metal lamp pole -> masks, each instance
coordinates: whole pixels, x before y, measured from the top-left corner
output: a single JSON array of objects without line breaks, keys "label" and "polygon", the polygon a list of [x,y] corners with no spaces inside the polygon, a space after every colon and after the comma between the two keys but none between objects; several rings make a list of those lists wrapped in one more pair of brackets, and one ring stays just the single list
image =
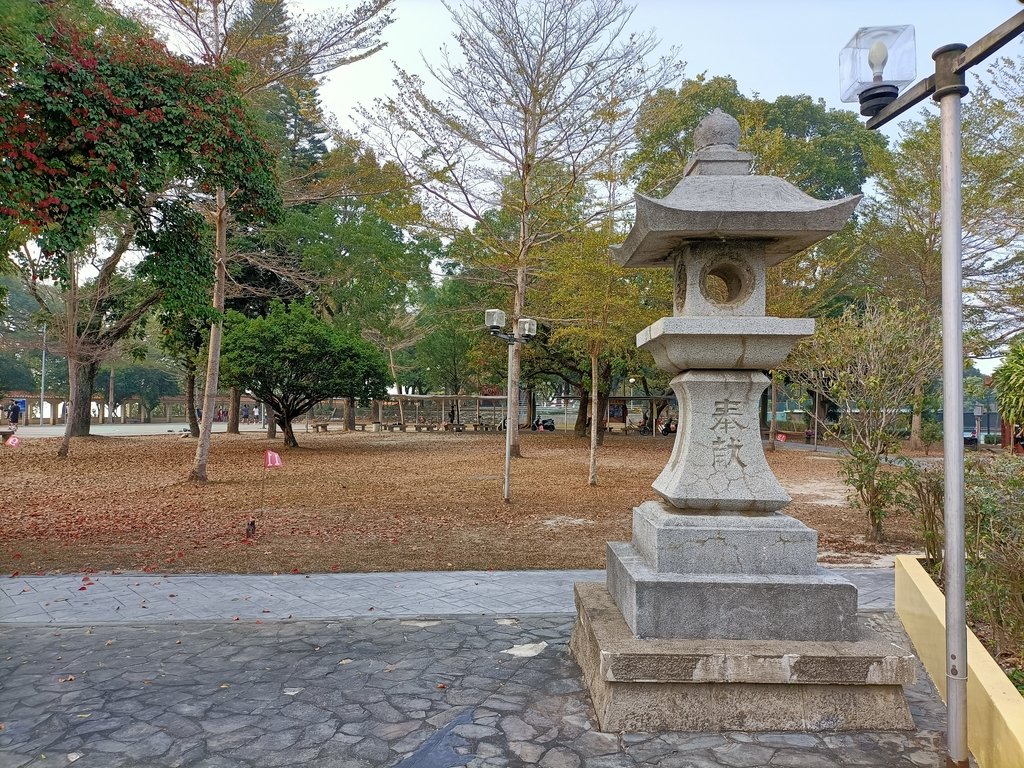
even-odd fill
[{"label": "metal lamp pole", "polygon": [[513,391],[512,370],[515,344],[529,342],[536,334],[536,321],[529,318],[520,318],[517,323],[519,335],[502,332],[506,319],[504,310],[490,309],[485,311],[485,324],[492,335],[505,341],[508,348],[508,365],[506,413],[503,500],[507,503],[511,502],[510,487],[511,461],[511,437],[510,420],[514,418],[518,422],[518,391]]},{"label": "metal lamp pole", "polygon": [[944,450],[945,478],[944,517],[945,521],[944,576],[946,615],[946,644],[947,768],[968,768],[967,729],[967,638],[965,600],[965,546],[964,523],[962,286],[961,149],[961,99],[968,91],[965,82],[965,71],[982,61],[1024,31],[1024,14],[1023,10],[970,46],[955,44],[944,46],[934,51],[935,73],[916,83],[865,123],[870,130],[880,127],[929,96],[939,102],[941,146],[941,216]]},{"label": "metal lamp pole", "polygon": [[[508,352],[507,367],[505,442],[504,467],[503,500],[507,503],[511,501],[510,490],[511,455],[512,431],[509,424],[509,420],[514,412],[516,420],[518,417],[518,391],[513,392],[513,384],[512,373],[514,350],[516,341],[514,336],[510,337],[504,334],[499,335],[506,340]],[[492,332],[498,337],[499,334]]]},{"label": "metal lamp pole", "polygon": [[[41,366],[40,403],[39,423],[42,428],[44,424],[45,387],[46,377],[46,358],[47,336],[47,326],[44,322],[43,329],[42,362]],[[26,424],[28,421],[28,414],[26,414]]]},{"label": "metal lamp pole", "polygon": [[[966,625],[964,496],[962,291],[961,128],[961,98],[967,92],[963,73],[953,73],[952,63],[967,47],[962,45],[947,45],[935,51],[933,58],[936,62],[936,89],[933,97],[940,104],[941,163],[941,208],[943,385],[945,496],[944,506],[945,524],[944,570],[946,637],[947,738],[947,765],[966,768],[968,763],[967,728],[967,634]],[[946,84],[940,87],[940,74]]]}]

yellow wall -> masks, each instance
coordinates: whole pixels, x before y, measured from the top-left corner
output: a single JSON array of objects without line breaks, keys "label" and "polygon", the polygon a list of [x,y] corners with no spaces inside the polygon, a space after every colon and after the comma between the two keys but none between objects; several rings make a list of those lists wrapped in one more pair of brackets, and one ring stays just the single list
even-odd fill
[{"label": "yellow wall", "polygon": [[[1024,768],[1024,700],[973,633],[968,630],[968,747],[981,768]],[[943,595],[916,559],[909,556],[899,556],[895,566],[896,592],[896,610],[921,660],[944,700],[946,689],[945,639],[945,609]]]}]

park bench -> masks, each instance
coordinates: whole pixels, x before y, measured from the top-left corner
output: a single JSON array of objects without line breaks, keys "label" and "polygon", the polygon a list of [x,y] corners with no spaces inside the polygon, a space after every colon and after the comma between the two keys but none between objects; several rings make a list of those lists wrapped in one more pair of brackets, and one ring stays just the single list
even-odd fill
[{"label": "park bench", "polygon": [[329,426],[328,422],[317,422],[310,425],[313,426],[316,433],[322,432],[327,432]]},{"label": "park bench", "polygon": [[4,443],[7,439],[15,434],[17,430],[9,429],[0,429],[0,443]]},{"label": "park bench", "polygon": [[365,431],[367,426],[366,424],[362,423],[356,423],[354,426],[355,430],[360,431]]}]

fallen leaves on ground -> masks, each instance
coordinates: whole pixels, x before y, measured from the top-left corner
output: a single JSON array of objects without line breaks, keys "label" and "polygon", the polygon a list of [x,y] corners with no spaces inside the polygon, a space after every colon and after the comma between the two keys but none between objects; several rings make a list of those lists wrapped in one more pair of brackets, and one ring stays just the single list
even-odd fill
[{"label": "fallen leaves on ground", "polygon": [[[75,439],[68,459],[56,458],[59,439],[26,438],[21,451],[0,454],[0,573],[97,571],[291,573],[558,568],[603,568],[606,542],[630,539],[632,507],[655,496],[650,486],[670,456],[669,438],[610,435],[599,453],[599,486],[587,486],[589,443],[564,434],[522,434],[523,458],[512,462],[512,504],[502,502],[504,435],[488,433],[356,433],[301,435],[302,447],[288,451],[285,469],[263,476],[263,449],[278,446],[255,434],[214,435],[206,484],[186,481],[196,443],[169,436]],[[864,540],[864,519],[845,503],[833,456],[778,450],[767,455],[770,464],[795,501],[784,511],[820,531],[820,548],[834,562],[863,562],[855,557],[907,551],[917,546],[912,523],[905,514],[885,521],[891,541],[880,546]],[[255,539],[244,538],[248,520],[258,521]],[[559,524],[569,519],[587,524]],[[94,583],[83,578],[82,590]]]}]

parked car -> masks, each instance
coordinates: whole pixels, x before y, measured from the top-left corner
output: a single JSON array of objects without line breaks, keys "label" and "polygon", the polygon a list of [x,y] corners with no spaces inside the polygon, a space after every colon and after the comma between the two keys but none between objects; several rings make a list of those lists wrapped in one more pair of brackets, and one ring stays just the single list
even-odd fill
[{"label": "parked car", "polygon": [[971,430],[964,430],[963,434],[964,446],[967,447],[979,447],[979,440],[975,431]]}]

